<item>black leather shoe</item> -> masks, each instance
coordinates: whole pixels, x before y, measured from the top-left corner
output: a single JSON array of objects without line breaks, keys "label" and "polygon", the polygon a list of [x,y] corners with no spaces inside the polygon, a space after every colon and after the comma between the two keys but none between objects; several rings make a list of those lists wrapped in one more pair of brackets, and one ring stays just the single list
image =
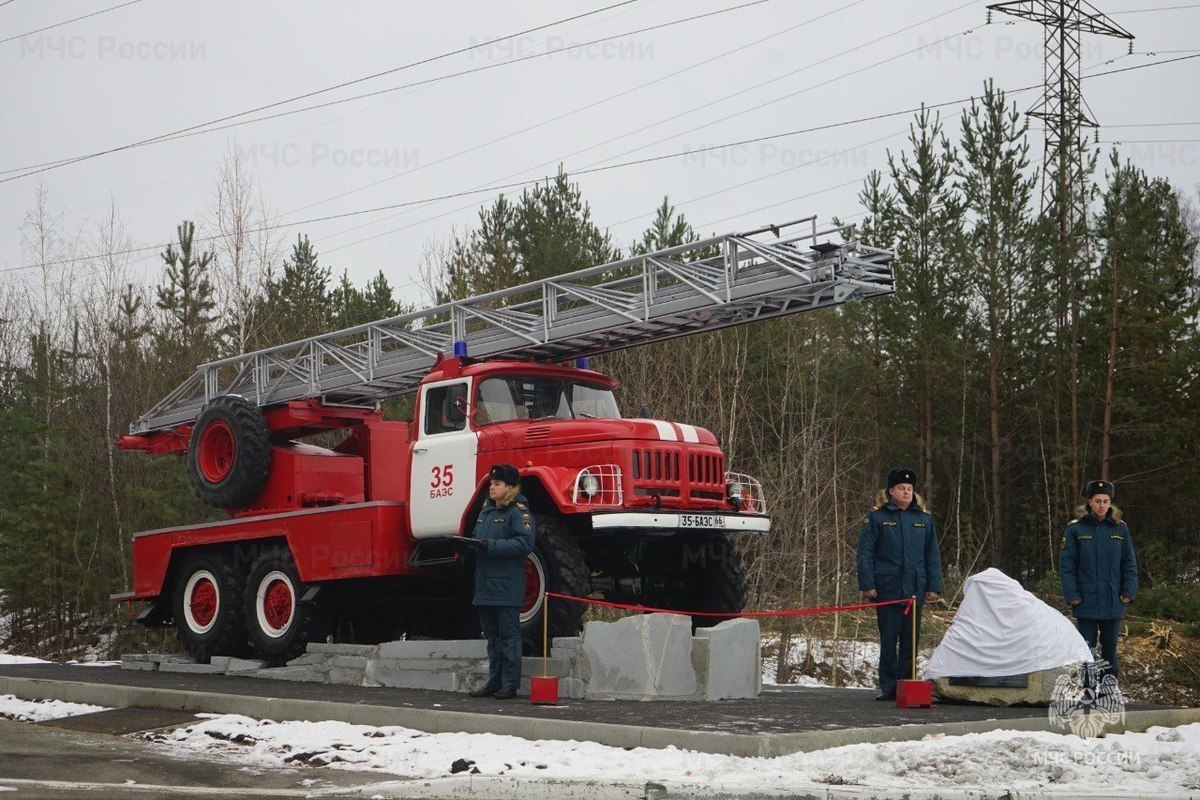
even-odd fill
[{"label": "black leather shoe", "polygon": [[485,685],[485,686],[469,692],[469,696],[474,698],[489,697],[495,695],[500,691],[500,687]]},{"label": "black leather shoe", "polygon": [[896,698],[896,694],[893,692],[885,692],[880,694],[874,698],[877,701],[894,701]]},{"label": "black leather shoe", "polygon": [[495,692],[493,696],[498,700],[506,700],[515,698],[517,693],[515,688],[502,688]]}]

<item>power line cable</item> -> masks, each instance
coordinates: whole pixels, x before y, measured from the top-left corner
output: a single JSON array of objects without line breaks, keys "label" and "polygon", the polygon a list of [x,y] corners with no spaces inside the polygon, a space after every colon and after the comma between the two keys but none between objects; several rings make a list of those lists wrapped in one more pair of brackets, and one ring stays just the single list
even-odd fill
[{"label": "power line cable", "polygon": [[[181,134],[263,111],[293,102],[333,91],[465,53],[483,47],[489,47],[501,42],[634,3],[641,0],[621,0],[606,6],[572,16],[555,20],[538,26],[408,63],[373,74],[320,89],[311,91],[233,114],[106,150],[3,171],[8,172],[23,170],[43,171],[112,153],[143,146],[172,138],[180,138]],[[764,3],[769,0],[757,0]]]},{"label": "power line cable", "polygon": [[[143,0],[128,0],[128,2],[113,6],[71,19],[3,39],[0,39],[0,45],[66,25],[113,11],[141,2]],[[7,2],[0,5],[7,5]]]},{"label": "power line cable", "polygon": [[[504,37],[475,45],[381,73],[301,95],[254,109],[94,153],[17,169],[26,171],[0,180],[1,184],[102,156],[159,143],[218,131],[332,106],[494,69],[600,43],[735,11],[769,2],[773,0],[751,0],[742,4],[585,42],[493,63],[396,86],[313,105],[228,124],[219,124],[244,116],[310,97],[438,59],[486,46],[548,27],[574,20],[586,15],[578,15]],[[625,0],[619,3],[587,13],[592,14],[640,0]]]},{"label": "power line cable", "polygon": [[[937,104],[928,104],[861,118],[757,137],[680,152],[672,152],[619,163],[598,166],[572,172],[573,176],[585,175],[707,152],[759,143],[781,138],[914,113],[924,108],[930,109],[967,102],[974,98],[962,98]],[[550,180],[549,175],[536,178],[460,191],[423,199],[414,200],[289,222],[267,225],[245,231],[249,234],[330,221],[473,195],[524,187]],[[120,255],[161,250],[166,245],[154,245],[118,251],[107,255]],[[32,264],[0,269],[0,273],[35,268],[41,265]],[[93,255],[62,259],[59,263],[71,263],[89,260],[98,256]],[[219,235],[196,238],[196,244],[218,240]],[[1010,92],[1014,94],[1038,88],[1039,84]]]},{"label": "power line cable", "polygon": [[1139,9],[1134,9],[1112,12],[1107,12],[1108,15],[1118,15],[1144,13],[1166,11],[1200,8],[1200,4],[1185,5]]},{"label": "power line cable", "polygon": [[[745,93],[814,67],[819,66],[842,56],[873,45],[925,23],[948,15],[974,3],[968,2],[931,17],[786,73],[708,102],[633,130],[557,157],[502,176],[495,180],[504,180],[557,163],[561,163],[567,159],[603,146],[719,103],[740,96]],[[586,169],[622,156],[632,154],[693,131],[713,125],[737,114],[732,114],[720,119],[622,152],[584,165],[581,169]],[[859,71],[855,71],[783,96],[738,113],[746,113],[794,96],[799,93],[830,84]],[[331,235],[335,237],[396,218],[412,211],[412,210],[369,222]],[[912,52],[907,52],[863,68],[868,69]],[[956,37],[950,36],[922,46],[918,50]],[[378,238],[373,236],[342,246],[338,249]],[[390,232],[406,231],[410,226],[403,226]],[[955,36],[963,35],[971,31],[966,31]],[[580,174],[575,170],[571,174]]]},{"label": "power line cable", "polygon": [[[509,133],[428,163],[313,202],[284,213],[285,216],[389,182],[513,137],[561,120],[575,114],[627,95],[758,45],[860,4],[868,0],[854,0],[842,6],[745,44],[693,63],[687,66],[625,90]],[[564,159],[574,154],[567,154]],[[600,146],[608,141],[595,145]]]},{"label": "power line cable", "polygon": [[[932,104],[924,104],[914,107],[840,122],[757,137],[681,152],[668,153],[620,163],[599,166],[574,172],[573,175],[589,174],[650,163],[673,158],[767,141],[800,134],[882,119],[955,105],[960,105],[978,99],[973,96]],[[548,175],[536,180],[528,180],[451,193],[435,197],[408,201],[303,220],[264,226],[245,231],[249,234],[334,220],[476,194],[525,186],[551,179]],[[167,246],[162,244],[104,253],[61,259],[55,263],[64,264],[85,261],[103,256],[122,255],[160,250]],[[1197,58],[1200,54],[1114,70],[1086,77],[1095,77],[1132,71]],[[1042,83],[1005,91],[1010,96],[1041,88]],[[39,268],[38,263],[0,269],[5,272]],[[214,241],[221,236],[215,235],[194,240],[199,243]]]}]

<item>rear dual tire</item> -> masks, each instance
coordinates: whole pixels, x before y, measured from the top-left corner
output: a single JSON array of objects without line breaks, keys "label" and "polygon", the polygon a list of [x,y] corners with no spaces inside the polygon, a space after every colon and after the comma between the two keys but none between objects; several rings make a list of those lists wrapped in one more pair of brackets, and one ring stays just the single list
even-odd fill
[{"label": "rear dual tire", "polygon": [[303,600],[308,588],[301,580],[289,550],[283,546],[271,546],[256,557],[247,572],[236,570],[227,553],[194,554],[185,560],[173,596],[173,612],[178,635],[185,651],[200,663],[208,663],[213,655],[244,656],[252,653],[272,666],[283,664],[304,653],[309,642],[324,640],[330,629],[330,614],[319,602]]}]

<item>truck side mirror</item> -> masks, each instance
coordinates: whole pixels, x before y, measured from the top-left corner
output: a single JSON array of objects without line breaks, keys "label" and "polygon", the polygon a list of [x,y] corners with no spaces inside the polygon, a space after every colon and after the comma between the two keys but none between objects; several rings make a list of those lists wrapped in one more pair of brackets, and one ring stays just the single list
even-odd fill
[{"label": "truck side mirror", "polygon": [[648,419],[652,418],[651,410],[648,404],[642,404],[640,411],[640,418]]},{"label": "truck side mirror", "polygon": [[467,406],[466,389],[466,385],[460,384],[448,387],[446,416],[449,421],[455,424],[462,422],[466,419]]}]

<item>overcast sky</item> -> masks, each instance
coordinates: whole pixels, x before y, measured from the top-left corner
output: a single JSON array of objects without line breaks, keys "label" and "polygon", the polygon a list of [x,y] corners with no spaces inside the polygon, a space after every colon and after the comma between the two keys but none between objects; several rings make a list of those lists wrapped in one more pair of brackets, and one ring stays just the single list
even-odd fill
[{"label": "overcast sky", "polygon": [[[25,167],[126,145],[475,45],[476,49],[269,110],[274,113],[485,67],[493,68],[314,110],[106,155],[41,174],[68,233],[82,231],[85,254],[97,220],[114,201],[135,247],[162,247],[180,220],[210,217],[219,165],[230,148],[240,148],[279,224],[432,198],[552,174],[560,161],[571,171],[664,155],[662,160],[579,175],[595,219],[623,249],[641,234],[665,194],[702,233],[724,233],[815,214],[856,218],[859,182],[903,144],[910,118],[900,116],[687,156],[686,151],[978,95],[988,76],[1010,90],[1042,81],[1041,28],[1032,22],[987,21],[984,1],[777,0],[509,65],[509,60],[736,6],[747,0],[642,0],[506,41],[492,40],[616,3],[509,0],[430,3],[140,0],[134,4],[0,44],[0,180]],[[1200,180],[1200,59],[1087,80],[1083,89],[1104,141],[1123,140],[1124,155],[1190,192]],[[417,266],[425,248],[470,225],[495,192],[278,229],[284,251],[301,231],[312,238],[323,262],[360,284],[380,269],[406,299],[415,299]],[[1174,0],[1135,0],[1101,0],[1096,4],[1137,36],[1132,57],[1124,40],[1084,37],[1084,74],[1200,53],[1200,5]],[[0,184],[0,282],[29,274],[18,228],[34,201],[38,175]],[[117,5],[124,0],[0,0],[0,40]],[[153,251],[129,256],[136,279],[155,281],[162,263]],[[1022,112],[1037,103],[1039,91],[1014,96]],[[941,111],[950,128],[957,128],[958,105]],[[1042,158],[1039,133],[1031,157]]]}]

